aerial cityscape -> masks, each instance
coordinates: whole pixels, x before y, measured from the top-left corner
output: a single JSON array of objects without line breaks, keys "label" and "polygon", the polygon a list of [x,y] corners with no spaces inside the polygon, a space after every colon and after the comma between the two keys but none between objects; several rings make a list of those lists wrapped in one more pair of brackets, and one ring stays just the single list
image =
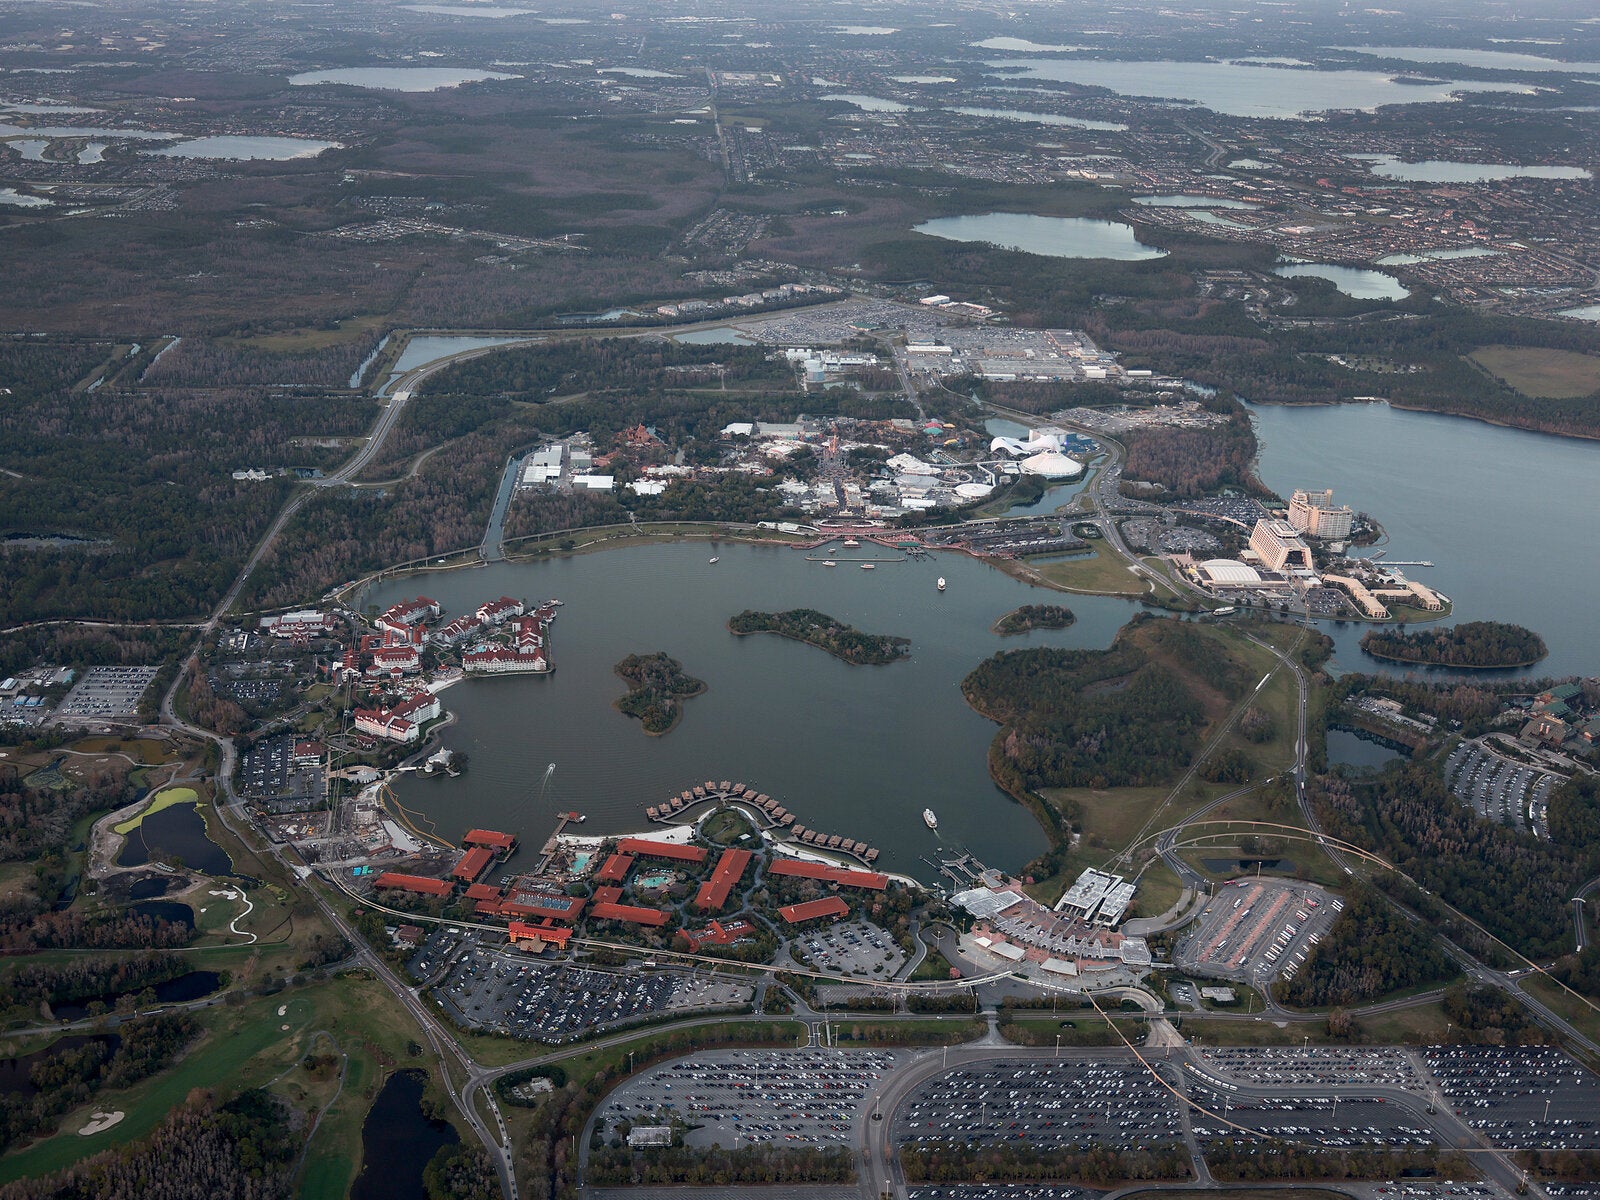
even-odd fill
[{"label": "aerial cityscape", "polygon": [[1600,1200],[1600,644],[1589,612],[1600,589],[1600,14],[1580,0],[1353,5],[1339,0],[807,3],[0,0],[0,1200],[1290,1200]]}]

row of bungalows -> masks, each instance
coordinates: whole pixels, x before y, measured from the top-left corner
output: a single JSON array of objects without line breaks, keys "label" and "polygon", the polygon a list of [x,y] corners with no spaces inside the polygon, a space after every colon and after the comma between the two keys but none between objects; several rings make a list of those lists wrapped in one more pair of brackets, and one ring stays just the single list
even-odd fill
[{"label": "row of bungalows", "polygon": [[840,835],[831,835],[796,824],[790,832],[794,841],[822,849],[833,850],[859,857],[869,863],[876,860],[880,851],[864,842],[844,837]]}]

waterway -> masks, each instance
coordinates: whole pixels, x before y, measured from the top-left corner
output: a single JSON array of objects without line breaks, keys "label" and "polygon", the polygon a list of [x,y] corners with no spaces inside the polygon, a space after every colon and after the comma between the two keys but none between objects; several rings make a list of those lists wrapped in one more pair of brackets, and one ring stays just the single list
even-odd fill
[{"label": "waterway", "polygon": [[[1590,552],[1585,503],[1600,467],[1600,443],[1515,430],[1446,415],[1397,410],[1381,404],[1311,407],[1251,406],[1261,447],[1258,471],[1265,483],[1285,497],[1296,487],[1333,487],[1336,500],[1372,514],[1388,532],[1387,559],[1433,561],[1434,568],[1401,567],[1408,574],[1454,600],[1453,620],[1505,620],[1528,626],[1545,638],[1550,656],[1531,669],[1504,675],[1600,674],[1600,643],[1586,609],[1572,598],[1600,594],[1600,557]],[[1357,642],[1367,627],[1355,622],[1325,627],[1336,638],[1335,669],[1404,672],[1360,653]]]},{"label": "waterway", "polygon": [[1435,102],[1452,98],[1458,92],[1526,92],[1530,89],[1513,83],[1446,81],[1401,84],[1389,72],[1350,70],[1322,71],[1222,62],[1184,61],[1125,61],[1057,59],[1013,59],[987,62],[989,69],[1007,72],[1010,78],[1043,79],[1102,87],[1126,96],[1191,100],[1215,112],[1240,117],[1295,119],[1326,110],[1371,109],[1384,105]]},{"label": "waterway", "polygon": [[1409,294],[1408,289],[1393,277],[1379,271],[1331,264],[1313,263],[1294,263],[1274,268],[1274,274],[1285,278],[1312,277],[1328,280],[1338,291],[1357,299],[1388,300],[1403,300]]},{"label": "waterway", "polygon": [[[792,548],[692,542],[653,545],[429,575],[425,589],[453,615],[500,595],[566,601],[550,633],[554,674],[465,680],[444,694],[458,721],[441,735],[446,746],[469,753],[470,769],[458,779],[405,777],[395,787],[403,804],[430,817],[451,842],[472,825],[514,831],[535,849],[566,809],[588,814],[583,834],[613,834],[643,827],[643,808],[705,779],[741,780],[775,796],[807,826],[867,841],[882,850],[882,867],[933,880],[917,856],[959,844],[997,868],[1017,870],[1046,847],[1033,816],[992,785],[985,756],[997,728],[966,705],[959,683],[984,657],[1028,644],[1102,648],[1139,608],[1124,599],[1073,595],[1064,600],[1078,617],[1070,628],[1001,639],[989,627],[1007,611],[1051,596],[965,556],[940,554],[925,562],[887,562],[868,573],[848,564],[869,550],[835,548],[831,570]],[[780,610],[813,607],[865,631],[910,637],[912,657],[885,667],[852,667],[810,646],[770,636],[735,637],[725,630],[728,618],[744,609]],[[611,706],[627,690],[612,668],[628,653],[661,650],[677,658],[710,689],[687,703],[679,726],[665,737],[649,738]],[[419,590],[416,580],[387,581],[358,602],[382,607]],[[940,815],[938,837],[922,825],[924,806]],[[515,865],[526,870],[534,856],[524,850]],[[549,763],[557,765],[547,789],[541,782]]]},{"label": "waterway", "polygon": [[1049,257],[1138,261],[1164,257],[1166,252],[1139,242],[1131,226],[1118,222],[1073,217],[1067,218],[1021,213],[993,212],[986,214],[936,218],[913,227],[914,232],[960,242],[977,242]]},{"label": "waterway", "polygon": [[423,1174],[428,1163],[441,1148],[459,1142],[459,1137],[448,1123],[429,1119],[422,1113],[421,1104],[425,1089],[425,1076],[418,1070],[396,1072],[386,1081],[363,1124],[363,1168],[350,1191],[351,1200],[427,1200]]}]

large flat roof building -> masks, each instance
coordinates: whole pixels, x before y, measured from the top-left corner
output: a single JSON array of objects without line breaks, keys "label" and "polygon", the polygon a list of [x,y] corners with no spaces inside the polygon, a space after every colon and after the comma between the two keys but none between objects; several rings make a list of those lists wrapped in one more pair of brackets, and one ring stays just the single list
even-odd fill
[{"label": "large flat roof building", "polygon": [[1123,917],[1136,892],[1136,884],[1127,881],[1121,876],[1099,871],[1091,868],[1084,871],[1056,904],[1055,911],[1095,924],[1107,927],[1115,926]]}]

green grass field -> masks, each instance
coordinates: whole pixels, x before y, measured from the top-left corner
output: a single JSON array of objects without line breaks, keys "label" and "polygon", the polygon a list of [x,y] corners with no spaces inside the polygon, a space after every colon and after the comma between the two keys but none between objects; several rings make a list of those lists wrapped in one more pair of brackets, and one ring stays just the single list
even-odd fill
[{"label": "green grass field", "polygon": [[1493,345],[1478,348],[1467,359],[1522,394],[1531,398],[1565,399],[1589,396],[1600,390],[1600,357],[1556,349]]},{"label": "green grass field", "polygon": [[1092,554],[1067,561],[1051,562],[1028,562],[1027,569],[1047,582],[1063,589],[1089,593],[1119,595],[1142,595],[1151,589],[1145,582],[1133,575],[1126,563],[1111,551],[1097,549]]}]

